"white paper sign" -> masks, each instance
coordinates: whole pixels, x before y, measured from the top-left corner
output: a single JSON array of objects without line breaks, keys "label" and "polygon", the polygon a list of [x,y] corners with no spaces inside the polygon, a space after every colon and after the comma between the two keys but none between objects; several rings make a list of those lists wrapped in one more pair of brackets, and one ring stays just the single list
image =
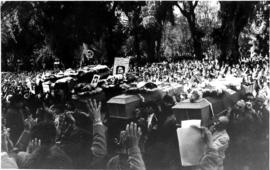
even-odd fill
[{"label": "white paper sign", "polygon": [[180,155],[182,166],[195,166],[200,164],[200,161],[205,151],[205,144],[203,141],[201,132],[197,129],[190,127],[188,128],[178,128],[177,131],[177,135],[180,153]]},{"label": "white paper sign", "polygon": [[116,57],[114,61],[113,74],[113,75],[120,74],[125,74],[127,73],[129,68],[129,64],[130,58],[122,58]]},{"label": "white paper sign", "polygon": [[98,85],[100,77],[100,75],[95,74],[93,77],[92,82],[91,80],[91,84],[94,88],[95,87]]},{"label": "white paper sign", "polygon": [[43,90],[44,93],[49,92],[50,92],[50,86],[47,84],[42,83],[44,84],[42,84]]},{"label": "white paper sign", "polygon": [[201,125],[201,120],[195,119],[191,120],[187,120],[181,121],[181,127],[183,128],[187,128],[191,126],[195,126],[200,127]]}]

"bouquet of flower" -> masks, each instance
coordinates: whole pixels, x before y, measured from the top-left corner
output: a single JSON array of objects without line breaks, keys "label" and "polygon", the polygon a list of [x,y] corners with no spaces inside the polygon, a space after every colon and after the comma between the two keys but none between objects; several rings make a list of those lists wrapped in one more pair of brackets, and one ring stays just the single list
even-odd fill
[{"label": "bouquet of flower", "polygon": [[202,95],[198,92],[200,91],[194,90],[193,90],[190,95],[189,99],[191,103],[193,103],[197,101],[202,98]]}]

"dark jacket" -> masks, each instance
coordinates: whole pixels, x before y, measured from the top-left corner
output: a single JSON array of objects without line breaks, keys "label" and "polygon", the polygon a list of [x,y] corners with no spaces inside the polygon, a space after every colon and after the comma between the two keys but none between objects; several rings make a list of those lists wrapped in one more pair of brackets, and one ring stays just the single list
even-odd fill
[{"label": "dark jacket", "polygon": [[31,153],[31,154],[24,152],[19,153],[17,161],[19,168],[28,169],[68,169],[73,168],[71,159],[66,155],[64,151],[57,146],[55,145],[50,146],[46,145],[42,145]]},{"label": "dark jacket", "polygon": [[[74,168],[91,168],[93,167],[97,168],[102,168],[102,164],[101,162],[106,154],[107,154],[107,149],[106,136],[105,134],[106,130],[105,126],[101,125],[94,125],[93,128],[93,140],[91,140],[92,138],[92,133],[87,132],[86,130],[80,129],[75,129],[70,136],[71,139],[66,141],[61,144],[61,148],[71,157],[74,164]],[[92,143],[90,142],[93,141]]]},{"label": "dark jacket", "polygon": [[[56,153],[61,153],[65,158],[67,162],[63,168],[87,168],[96,167],[100,165],[103,158],[107,153],[107,146],[105,133],[106,129],[104,125],[93,125],[93,141],[91,146],[90,137],[91,133],[87,133],[85,130],[79,129],[74,130],[70,136],[74,139],[70,141],[65,143],[63,143],[60,147],[54,146],[51,149],[56,148]],[[49,152],[44,149],[50,149],[50,148],[46,147],[42,147],[43,149],[39,149],[31,154],[24,152],[20,152],[18,155],[17,161],[19,168],[24,168],[36,166],[37,165],[31,165],[34,163],[29,163],[36,159],[35,156],[41,157],[45,154]],[[25,148],[29,141],[29,133],[25,132],[21,135],[20,139],[26,139],[24,140],[19,140],[16,145],[21,151],[21,148]],[[50,167],[54,169],[59,168],[60,164],[58,167]],[[70,165],[72,161],[72,166]]]}]

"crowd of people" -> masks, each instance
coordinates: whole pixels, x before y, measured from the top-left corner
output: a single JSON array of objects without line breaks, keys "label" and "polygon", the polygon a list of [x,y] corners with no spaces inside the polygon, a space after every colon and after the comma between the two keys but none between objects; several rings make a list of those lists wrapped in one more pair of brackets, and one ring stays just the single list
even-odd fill
[{"label": "crowd of people", "polygon": [[148,64],[144,67],[132,67],[131,70],[135,72],[141,79],[141,81],[164,82],[175,82],[180,84],[184,86],[185,91],[189,92],[193,89],[199,89],[203,90],[203,87],[208,84],[212,84],[212,80],[227,78],[228,84],[232,86],[237,86],[233,78],[236,77],[241,78],[241,82],[244,87],[247,91],[252,93],[255,96],[259,95],[267,100],[269,97],[269,72],[270,74],[269,65],[267,62],[261,63],[242,63],[230,66],[226,64],[220,66],[217,60],[205,60],[201,61],[187,60],[182,61],[174,63],[158,63]]},{"label": "crowd of people", "polygon": [[[170,63],[156,63],[148,64],[144,67],[131,66],[129,72],[137,76],[137,82],[165,82],[182,84],[185,90],[185,94],[178,96],[165,95],[160,102],[143,102],[140,107],[134,110],[136,116],[130,120],[116,120],[120,123],[112,123],[105,100],[101,102],[94,99],[75,100],[67,97],[64,90],[60,87],[48,93],[44,93],[42,88],[36,85],[39,72],[14,74],[10,73],[2,73],[1,87],[2,109],[2,168],[31,168],[38,169],[42,168],[63,169],[67,168],[134,169],[142,170],[147,169],[200,169],[204,170],[213,169],[228,169],[232,170],[249,169],[267,169],[269,156],[268,149],[269,135],[269,96],[270,96],[268,63],[242,63],[231,66],[227,65],[219,65],[216,60],[185,60],[180,62]],[[188,98],[189,93],[194,89],[200,89],[213,80],[229,77],[237,77],[242,78],[241,89],[245,88],[245,92],[240,100],[223,114],[213,118],[213,123],[207,127],[200,128],[207,148],[197,167],[183,167],[179,154],[179,148],[176,130],[176,118],[172,110],[172,106],[181,101]],[[117,129],[116,136],[110,134]]]}]

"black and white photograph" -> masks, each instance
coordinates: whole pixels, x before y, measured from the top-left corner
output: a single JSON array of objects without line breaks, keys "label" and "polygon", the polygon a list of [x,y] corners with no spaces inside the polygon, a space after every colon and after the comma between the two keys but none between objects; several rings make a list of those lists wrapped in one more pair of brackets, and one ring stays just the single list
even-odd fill
[{"label": "black and white photograph", "polygon": [[1,139],[1,169],[78,169],[101,170],[269,170],[269,119],[270,97],[269,27],[270,1],[234,1],[212,0],[182,1],[148,0],[128,1],[104,1],[0,1],[1,13]]}]

